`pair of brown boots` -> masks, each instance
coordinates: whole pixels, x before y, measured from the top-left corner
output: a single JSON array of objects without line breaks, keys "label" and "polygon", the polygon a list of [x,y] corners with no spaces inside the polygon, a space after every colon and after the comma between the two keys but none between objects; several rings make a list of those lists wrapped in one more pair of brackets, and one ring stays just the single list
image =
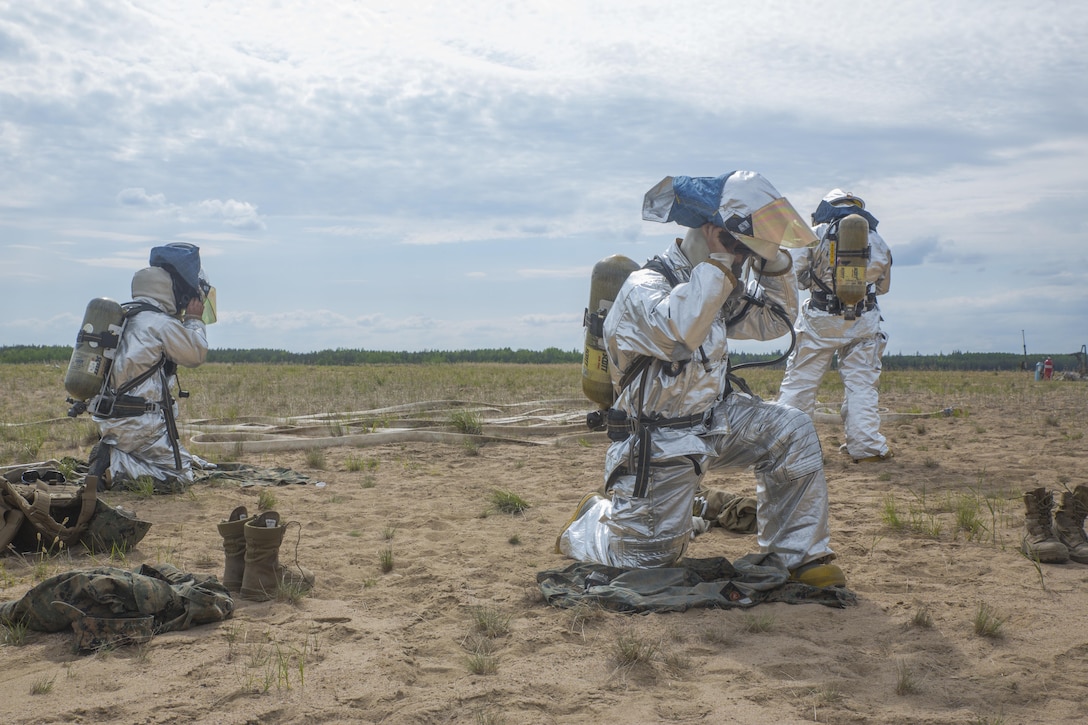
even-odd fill
[{"label": "pair of brown boots", "polygon": [[246,507],[240,506],[233,510],[228,519],[218,524],[218,531],[222,537],[225,560],[223,583],[230,592],[240,592],[242,599],[265,601],[277,597],[282,590],[309,592],[314,584],[314,574],[310,571],[296,564],[297,572],[280,564],[278,557],[279,548],[283,541],[287,525],[281,521],[278,512],[268,510],[249,519]]},{"label": "pair of brown boots", "polygon": [[1070,560],[1088,565],[1088,538],[1083,527],[1088,511],[1088,486],[1080,485],[1073,491],[1062,492],[1060,505],[1054,510],[1054,495],[1042,486],[1024,494],[1025,508],[1025,531],[1020,550],[1027,556],[1041,563],[1064,563]]}]

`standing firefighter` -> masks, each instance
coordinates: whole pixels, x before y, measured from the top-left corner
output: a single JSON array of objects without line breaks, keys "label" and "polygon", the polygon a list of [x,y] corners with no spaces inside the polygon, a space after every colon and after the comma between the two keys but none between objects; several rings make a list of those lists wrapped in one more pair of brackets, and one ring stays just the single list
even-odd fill
[{"label": "standing firefighter", "polygon": [[877,462],[893,456],[880,429],[878,382],[882,368],[882,357],[888,338],[881,328],[882,317],[876,298],[890,291],[891,251],[876,230],[878,222],[865,208],[864,200],[836,188],[822,199],[811,219],[819,242],[795,255],[796,275],[800,288],[812,291],[796,321],[796,346],[788,361],[778,400],[806,412],[811,417],[815,412],[817,388],[836,354],[845,392],[840,412],[844,421],[846,442],[842,449],[856,462]]},{"label": "standing firefighter", "polygon": [[181,445],[176,424],[177,406],[170,389],[177,384],[176,366],[197,367],[205,361],[208,348],[205,325],[215,321],[215,290],[208,283],[200,263],[199,248],[191,244],[175,243],[151,249],[150,266],[135,273],[131,286],[132,302],[122,306],[125,310],[125,321],[105,391],[88,406],[100,430],[101,440],[93,452],[89,474],[102,476],[112,484],[148,476],[154,481],[156,490],[171,491],[191,481],[193,456]]},{"label": "standing firefighter", "polygon": [[[626,568],[669,567],[681,558],[691,537],[695,490],[709,468],[754,468],[757,481],[757,538],[761,552],[777,554],[796,579],[815,585],[845,585],[844,573],[830,561],[827,493],[820,444],[811,420],[794,408],[763,401],[730,385],[729,367],[727,337],[766,340],[788,334],[797,303],[791,258],[780,246],[800,247],[815,241],[808,226],[766,179],[752,171],[737,171],[715,178],[667,177],[645,195],[643,219],[688,226],[687,234],[626,279],[605,318],[603,329],[616,400],[606,417],[611,444],[605,457],[605,489],[611,498],[587,494],[558,538],[557,550],[576,560]],[[747,289],[738,281],[747,266],[760,278]]]}]

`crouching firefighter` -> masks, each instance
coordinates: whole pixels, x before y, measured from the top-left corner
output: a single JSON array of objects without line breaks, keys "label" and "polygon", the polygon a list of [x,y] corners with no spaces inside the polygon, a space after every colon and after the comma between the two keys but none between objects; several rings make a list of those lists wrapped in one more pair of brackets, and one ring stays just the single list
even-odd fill
[{"label": "crouching firefighter", "polygon": [[[756,527],[759,552],[777,554],[795,579],[819,586],[846,584],[829,545],[828,503],[820,443],[811,419],[794,408],[762,401],[730,373],[727,338],[768,340],[789,334],[798,303],[791,255],[779,247],[803,247],[816,239],[788,201],[758,172],[737,171],[715,178],[667,177],[645,195],[642,219],[687,226],[686,235],[626,279],[604,319],[603,332],[616,399],[607,417],[611,444],[606,454],[604,476],[606,497],[593,493],[584,497],[557,540],[557,551],[577,560],[624,568],[670,567],[681,558],[691,537],[695,493],[709,468],[754,468],[756,479]],[[747,269],[755,274],[748,288],[739,282]]]},{"label": "crouching firefighter", "polygon": [[[97,476],[103,489],[144,476],[152,478],[157,492],[178,491],[193,480],[192,463],[205,464],[182,447],[177,426],[178,408],[170,390],[177,384],[177,366],[195,368],[205,361],[208,348],[205,325],[215,321],[215,290],[208,282],[200,263],[199,248],[191,244],[173,243],[151,249],[149,266],[136,272],[131,283],[132,302],[124,304],[120,336],[101,392],[85,403],[99,429],[101,440],[92,450],[88,476]],[[179,398],[189,394],[179,389]]]}]

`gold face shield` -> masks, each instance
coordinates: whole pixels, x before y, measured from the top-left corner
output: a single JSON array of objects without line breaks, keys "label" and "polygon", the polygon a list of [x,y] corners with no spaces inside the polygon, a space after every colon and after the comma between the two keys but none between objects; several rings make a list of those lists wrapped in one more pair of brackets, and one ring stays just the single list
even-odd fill
[{"label": "gold face shield", "polygon": [[217,321],[216,304],[216,287],[209,287],[203,296],[204,310],[201,318],[204,323],[210,325]]},{"label": "gold face shield", "polygon": [[817,243],[818,239],[785,197],[781,197],[758,209],[752,215],[753,236],[735,234],[738,238],[764,259],[773,260],[777,254],[779,247],[798,248]]}]

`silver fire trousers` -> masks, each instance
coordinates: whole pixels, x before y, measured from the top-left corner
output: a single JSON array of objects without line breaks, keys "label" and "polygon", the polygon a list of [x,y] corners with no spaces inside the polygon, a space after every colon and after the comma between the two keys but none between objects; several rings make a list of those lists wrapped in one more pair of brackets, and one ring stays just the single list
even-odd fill
[{"label": "silver fire trousers", "polygon": [[624,471],[611,482],[611,499],[599,499],[565,530],[559,540],[560,551],[573,559],[626,568],[648,568],[670,566],[682,557],[691,538],[693,499],[699,484],[708,469],[753,467],[756,479],[758,551],[777,553],[790,569],[833,553],[829,546],[828,497],[820,443],[811,419],[797,409],[734,392],[715,406],[711,425],[691,434],[701,436],[713,453],[693,459],[686,456],[653,458],[646,496],[635,496],[636,471]]}]

